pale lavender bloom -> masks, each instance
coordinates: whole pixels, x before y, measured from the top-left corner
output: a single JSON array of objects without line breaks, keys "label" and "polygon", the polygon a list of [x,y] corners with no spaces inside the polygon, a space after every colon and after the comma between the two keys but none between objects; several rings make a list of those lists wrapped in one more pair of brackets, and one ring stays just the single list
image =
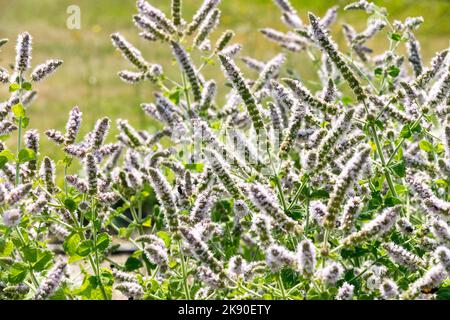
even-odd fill
[{"label": "pale lavender bloom", "polygon": [[143,296],[144,292],[142,286],[139,284],[135,282],[121,282],[115,286],[115,290],[116,289],[120,291],[126,296],[131,299],[139,299]]},{"label": "pale lavender bloom", "polygon": [[447,277],[447,273],[445,269],[442,265],[435,265],[428,270],[422,277],[417,280],[412,284],[410,286],[407,292],[405,293],[406,297],[416,296],[423,290],[427,290],[427,291],[438,288],[442,282]]},{"label": "pale lavender bloom", "polygon": [[397,284],[393,281],[389,279],[385,279],[380,286],[379,290],[380,290],[382,297],[387,300],[392,299],[394,299],[398,297],[399,293]]},{"label": "pale lavender bloom", "polygon": [[21,217],[21,213],[19,209],[11,209],[3,212],[3,222],[5,226],[12,227],[18,225],[20,221]]},{"label": "pale lavender bloom", "polygon": [[344,7],[344,10],[362,10],[370,14],[374,13],[376,11],[376,7],[372,2],[368,2],[365,0],[360,0],[360,1],[352,3]]},{"label": "pale lavender bloom", "polygon": [[147,75],[143,72],[134,72],[125,70],[118,72],[118,76],[125,82],[131,84],[135,84],[144,80],[146,76]]},{"label": "pale lavender bloom", "polygon": [[208,286],[213,289],[217,289],[223,287],[223,282],[217,274],[215,273],[209,268],[205,266],[200,266],[197,270],[197,274],[200,280],[202,281]]},{"label": "pale lavender bloom", "polygon": [[22,103],[24,106],[28,106],[29,105],[33,102],[37,95],[37,91],[31,90],[33,91],[27,91],[23,93],[22,94]]},{"label": "pale lavender bloom", "polygon": [[155,41],[159,39],[160,39],[164,41],[169,41],[170,37],[164,30],[159,28],[156,24],[145,16],[141,15],[134,15],[133,20],[135,24],[139,29],[144,30],[139,35],[145,39],[151,41]]},{"label": "pale lavender bloom", "polygon": [[450,249],[444,246],[440,246],[435,250],[434,255],[435,258],[439,263],[443,264],[442,265],[446,270],[449,275],[450,275]]},{"label": "pale lavender bloom", "polygon": [[8,120],[2,120],[0,123],[0,136],[8,135],[13,131],[17,130],[18,127],[10,121]]},{"label": "pale lavender bloom", "polygon": [[220,19],[220,14],[221,14],[220,10],[216,9],[215,9],[208,15],[206,19],[201,25],[197,35],[195,39],[194,38],[194,43],[198,46],[202,45],[205,41],[209,34],[214,31],[218,24]]},{"label": "pale lavender bloom", "polygon": [[28,195],[32,188],[32,183],[25,183],[27,184],[22,184],[18,186],[10,191],[7,198],[7,202],[10,206],[15,204],[24,198]]},{"label": "pale lavender bloom", "polygon": [[273,273],[280,271],[283,267],[291,267],[295,266],[296,262],[296,257],[294,253],[288,250],[284,246],[273,244],[267,248],[266,253],[266,262]]},{"label": "pale lavender bloom", "polygon": [[276,202],[278,202],[272,192],[263,186],[258,184],[253,184],[249,186],[249,195],[251,200],[261,211],[265,212],[270,216],[275,219],[276,225],[280,228],[284,230],[290,231],[297,230],[299,226],[296,221],[295,221],[284,213],[279,207]]},{"label": "pale lavender bloom", "polygon": [[316,256],[315,247],[313,243],[309,240],[304,240],[299,243],[297,250],[298,262],[300,272],[306,277],[310,277],[314,275],[314,271],[316,263]]},{"label": "pale lavender bloom", "polygon": [[169,229],[173,232],[177,232],[178,228],[177,210],[176,203],[172,189],[166,179],[159,170],[153,168],[149,168],[148,170],[151,184],[161,205],[166,213],[165,216]]},{"label": "pale lavender bloom", "polygon": [[418,28],[424,21],[423,17],[421,16],[417,16],[419,17],[407,17],[405,21],[405,25],[409,30],[413,30]]},{"label": "pale lavender bloom", "polygon": [[363,226],[360,231],[355,232],[351,234],[347,237],[342,240],[342,243],[346,246],[362,242],[373,237],[381,236],[387,233],[393,227],[395,223],[400,210],[400,206],[398,205],[394,207],[386,208],[372,220],[364,225]]},{"label": "pale lavender bloom", "polygon": [[242,48],[243,47],[239,44],[235,44],[225,47],[222,51],[221,49],[220,54],[229,58],[231,58],[235,56]]},{"label": "pale lavender bloom", "polygon": [[94,149],[99,149],[103,143],[105,138],[108,133],[110,126],[110,120],[107,116],[97,121],[94,129],[91,142]]},{"label": "pale lavender bloom", "polygon": [[105,192],[99,194],[98,197],[101,202],[107,204],[113,204],[117,202],[120,198],[120,196],[115,192]]},{"label": "pale lavender bloom", "polygon": [[45,279],[41,283],[37,290],[34,298],[37,300],[44,300],[49,298],[59,287],[64,276],[64,272],[67,264],[64,262],[58,262],[52,270],[50,270]]},{"label": "pale lavender bloom", "polygon": [[408,59],[412,66],[416,77],[417,77],[422,74],[423,69],[422,66],[422,61],[420,53],[420,45],[419,43],[414,36],[412,32],[409,32],[408,35],[407,47],[408,51]]},{"label": "pale lavender bloom", "polygon": [[48,76],[55,71],[58,67],[62,65],[63,61],[62,60],[58,60],[50,59],[52,60],[48,60],[44,63],[39,65],[33,70],[31,75],[31,79],[36,82],[40,81]]},{"label": "pale lavender bloom", "polygon": [[98,172],[98,166],[97,161],[93,155],[92,154],[88,154],[86,155],[85,164],[85,170],[87,175],[88,193],[91,195],[96,195],[98,192],[98,180],[97,176]]},{"label": "pale lavender bloom", "polygon": [[249,57],[242,57],[241,59],[248,67],[257,71],[260,72],[262,71],[265,65],[265,63],[256,59]]},{"label": "pale lavender bloom", "polygon": [[335,22],[337,18],[337,12],[339,8],[339,6],[334,6],[330,8],[329,8],[326,13],[321,19],[321,24],[323,28],[329,28],[331,24]]},{"label": "pale lavender bloom", "polygon": [[113,267],[112,272],[114,277],[116,281],[125,282],[133,282],[138,283],[138,280],[135,274],[124,272],[114,268]]},{"label": "pale lavender bloom", "polygon": [[228,273],[234,277],[238,277],[242,276],[247,268],[247,261],[242,258],[242,256],[234,256],[230,258],[229,262]]},{"label": "pale lavender bloom", "polygon": [[151,5],[146,1],[142,0],[138,0],[137,3],[137,8],[151,20],[161,29],[163,29],[169,32],[170,33],[174,33],[176,32],[176,28],[175,26],[170,19],[167,18],[163,12]]},{"label": "pale lavender bloom", "polygon": [[324,284],[328,286],[332,286],[336,284],[336,282],[340,279],[342,275],[344,270],[343,269],[340,265],[335,262],[332,262],[327,266],[323,268],[318,271],[318,276]]},{"label": "pale lavender bloom", "polygon": [[7,70],[1,67],[0,68],[0,82],[5,84],[9,83],[9,74]]},{"label": "pale lavender bloom", "polygon": [[65,140],[65,139],[64,135],[60,132],[56,130],[52,129],[48,130],[45,133],[47,136],[49,138],[58,144],[64,144]]},{"label": "pale lavender bloom", "polygon": [[41,165],[40,172],[40,176],[43,181],[48,192],[53,193],[53,192],[55,188],[55,165],[53,160],[46,156],[43,160]]},{"label": "pale lavender bloom", "polygon": [[162,243],[158,242],[152,242],[154,243],[146,244],[144,248],[144,252],[149,261],[159,266],[161,271],[161,272],[165,272],[167,270],[168,266],[168,256],[167,249],[163,246],[159,245]]},{"label": "pale lavender bloom", "polygon": [[220,1],[221,0],[204,0],[201,7],[198,10],[195,14],[191,23],[187,26],[187,31],[185,32],[189,35],[193,34],[197,29],[203,22],[212,10],[213,10],[219,5]]},{"label": "pale lavender bloom", "polygon": [[17,39],[16,52],[15,71],[19,73],[25,72],[30,66],[32,46],[32,36],[27,32],[19,34]]},{"label": "pale lavender bloom", "polygon": [[130,43],[119,33],[111,34],[111,38],[114,46],[119,50],[120,50],[124,58],[126,59],[138,68],[138,69],[146,71],[148,67],[148,63],[142,56],[141,52],[137,49]]},{"label": "pale lavender bloom", "polygon": [[441,242],[445,244],[449,244],[450,242],[450,228],[447,223],[447,222],[438,218],[434,218],[431,222],[431,231],[435,238]]},{"label": "pale lavender bloom", "polygon": [[423,266],[423,262],[419,257],[408,251],[402,247],[392,242],[383,244],[383,245],[391,259],[396,263],[405,266],[414,271],[419,267]]},{"label": "pale lavender bloom", "polygon": [[83,193],[87,193],[88,189],[88,186],[86,182],[78,177],[77,175],[67,175],[66,177],[66,181],[73,186],[80,192]]},{"label": "pale lavender bloom", "polygon": [[211,189],[206,189],[198,195],[195,202],[190,214],[191,219],[195,222],[199,222],[203,220],[209,216],[210,210],[215,199],[214,198],[211,193]]},{"label": "pale lavender bloom", "polygon": [[354,285],[352,285],[346,282],[345,281],[341,287],[340,287],[336,296],[336,300],[353,300],[353,297]]},{"label": "pale lavender bloom", "polygon": [[48,203],[47,199],[45,195],[42,195],[35,201],[29,204],[26,209],[27,211],[33,214],[37,214],[42,212],[47,204]]},{"label": "pale lavender bloom", "polygon": [[32,150],[37,154],[37,153],[39,149],[39,135],[37,131],[38,130],[31,129],[26,131],[24,138],[26,147]]}]

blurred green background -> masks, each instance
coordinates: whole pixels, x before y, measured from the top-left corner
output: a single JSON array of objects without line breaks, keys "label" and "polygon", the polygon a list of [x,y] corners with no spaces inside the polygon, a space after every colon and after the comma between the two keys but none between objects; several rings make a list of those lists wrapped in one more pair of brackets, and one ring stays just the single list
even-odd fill
[{"label": "blurred green background", "polygon": [[[177,68],[174,64],[166,44],[148,42],[139,38],[130,17],[136,12],[135,0],[0,0],[0,38],[10,38],[10,43],[1,49],[0,65],[7,66],[14,61],[14,47],[17,34],[26,30],[34,36],[33,65],[39,64],[49,58],[58,58],[64,60],[64,66],[45,81],[35,86],[40,95],[29,111],[31,117],[30,128],[37,128],[41,133],[48,128],[64,129],[69,109],[78,104],[84,113],[83,132],[90,130],[97,118],[107,115],[113,119],[126,118],[135,126],[152,130],[154,125],[139,108],[139,103],[152,101],[154,88],[149,82],[136,86],[127,85],[118,79],[117,72],[131,67],[112,46],[108,36],[113,32],[119,31],[141,50],[148,61],[160,63],[169,75],[176,75]],[[280,49],[260,34],[257,29],[268,27],[288,31],[280,20],[280,12],[271,0],[222,0],[222,12],[221,27],[211,36],[214,42],[224,29],[233,29],[237,35],[234,41],[245,45],[241,55],[248,55],[264,60],[271,58]],[[425,22],[416,34],[422,45],[422,54],[427,65],[434,52],[446,48],[449,43],[450,25],[448,17],[450,12],[450,0],[394,0],[388,1],[375,1],[375,3],[388,9],[391,20],[420,15],[424,17]],[[347,50],[340,27],[343,22],[352,23],[360,32],[365,28],[367,15],[362,12],[344,12],[340,9],[338,22],[333,26],[333,36],[343,50]],[[341,8],[352,1],[291,0],[305,22],[308,10],[322,16],[328,7],[338,4]],[[81,10],[81,30],[70,30],[65,26],[68,15],[66,11],[69,5],[78,5]],[[288,67],[296,68],[307,79],[312,70],[304,54],[290,55]],[[185,20],[190,21],[192,15],[201,4],[202,0],[184,0],[183,13]],[[42,153],[51,153],[58,158],[63,158],[54,145],[42,136]],[[384,51],[388,44],[385,37],[377,37],[371,44],[377,53]],[[170,16],[170,0],[149,0],[151,4],[163,10]],[[220,68],[216,65],[205,68],[205,76],[223,79]],[[0,89],[0,101],[5,100],[8,96],[7,88],[3,85]],[[249,70],[243,68],[245,75],[253,76]],[[222,89],[218,95],[222,96],[227,92]]]}]

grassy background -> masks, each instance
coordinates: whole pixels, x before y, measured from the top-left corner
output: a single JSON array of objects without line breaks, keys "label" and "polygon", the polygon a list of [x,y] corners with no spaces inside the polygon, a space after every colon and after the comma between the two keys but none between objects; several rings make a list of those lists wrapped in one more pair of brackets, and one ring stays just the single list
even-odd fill
[{"label": "grassy background", "polygon": [[[36,128],[41,131],[48,128],[63,129],[70,109],[75,105],[79,105],[84,114],[83,132],[90,130],[97,118],[107,115],[113,119],[126,118],[135,126],[152,130],[153,123],[139,109],[139,103],[152,101],[154,87],[148,83],[136,86],[131,86],[120,81],[116,72],[130,67],[113,48],[109,39],[109,34],[119,31],[141,50],[148,61],[161,63],[169,75],[176,75],[177,67],[173,66],[170,52],[166,46],[140,39],[130,17],[136,12],[134,0],[0,0],[0,38],[9,38],[11,42],[5,47],[0,55],[0,65],[6,66],[14,61],[14,42],[18,33],[27,30],[34,36],[33,66],[50,58],[64,59],[64,65],[57,73],[41,84],[35,85],[40,95],[29,111],[31,118],[30,128]],[[258,32],[258,28],[269,27],[286,30],[280,21],[280,12],[270,0],[223,0],[221,6],[222,12],[221,27],[213,34],[212,39],[216,39],[224,29],[233,29],[237,35],[234,41],[244,45],[243,55],[249,55],[261,59],[269,59],[279,50],[277,46],[267,40]],[[416,34],[422,44],[422,53],[426,63],[435,51],[448,47],[450,0],[392,0],[374,2],[389,9],[390,17],[402,20],[409,16],[423,15],[425,23]],[[311,11],[322,16],[328,7],[337,4],[342,7],[352,1],[292,0],[303,20],[307,22],[307,12]],[[352,23],[360,32],[366,26],[366,14],[362,12],[345,13],[341,10],[333,31],[334,38],[344,50],[342,33],[339,29],[342,22]],[[81,8],[81,30],[70,30],[66,28],[67,7],[74,4]],[[305,55],[290,55],[288,67],[295,67],[306,79],[311,71]],[[184,0],[184,18],[189,21],[202,0]],[[56,158],[62,158],[62,154],[44,137],[42,143],[42,152],[56,154]],[[223,79],[218,66],[209,66],[205,71],[205,76]],[[170,0],[149,0],[152,4],[162,9],[169,15]],[[386,38],[379,37],[371,43],[378,53],[387,47]],[[7,89],[3,85],[0,89],[0,100],[8,98]],[[227,93],[222,89],[221,95]]]}]

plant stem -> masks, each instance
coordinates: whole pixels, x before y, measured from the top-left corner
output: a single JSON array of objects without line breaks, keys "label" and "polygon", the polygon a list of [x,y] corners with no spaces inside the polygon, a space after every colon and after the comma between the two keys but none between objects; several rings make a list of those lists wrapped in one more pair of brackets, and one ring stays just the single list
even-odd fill
[{"label": "plant stem", "polygon": [[[388,167],[391,162],[392,162],[396,155],[398,151],[406,140],[406,138],[402,138],[401,140],[395,148],[392,154],[388,160],[386,164]],[[423,116],[422,114],[414,123],[411,127],[411,131],[412,130],[418,125],[421,120]]]},{"label": "plant stem", "polygon": [[182,248],[181,241],[178,241],[178,244],[180,256],[182,270],[183,280],[183,286],[185,291],[186,299],[191,300],[190,292],[189,287],[187,281],[187,273],[186,268],[183,251]]},{"label": "plant stem", "polygon": [[[28,264],[30,272],[31,279],[36,289],[39,287],[39,284],[35,275],[34,274],[33,268],[31,264],[31,263],[28,262]],[[16,226],[15,228],[17,233],[20,241],[23,247],[24,246],[26,245],[25,239],[24,239],[20,230],[19,226]],[[20,257],[21,256],[22,256],[21,254],[19,250]],[[23,257],[22,258],[22,260],[24,260]]]},{"label": "plant stem", "polygon": [[291,210],[293,206],[294,206],[302,192],[306,184],[307,179],[304,180],[306,181],[302,181],[301,185],[300,185],[295,194],[293,199],[287,209],[288,211]]},{"label": "plant stem", "polygon": [[281,275],[281,272],[278,272],[277,277],[277,279],[281,293],[283,300],[287,300],[286,295],[285,289],[284,286]]},{"label": "plant stem", "polygon": [[[133,206],[130,203],[130,210],[132,214],[134,220],[138,226],[138,231],[141,236],[144,235],[144,231],[142,225],[142,219],[139,218]],[[147,274],[150,274],[150,270],[147,264],[148,263],[145,263]],[[144,241],[141,242],[143,249],[145,246]],[[140,211],[139,211],[140,213],[142,212]],[[141,214],[140,215],[141,217]]]},{"label": "plant stem", "polygon": [[[100,289],[104,300],[109,300],[105,290],[101,279],[100,270],[98,251],[96,247],[97,241],[97,232],[95,224],[95,222],[97,218],[96,211],[96,206],[94,198],[91,203],[92,217],[93,215],[92,228],[93,240],[95,249],[94,253],[95,259],[95,264],[96,268],[95,269],[96,275],[98,279]],[[90,261],[93,266],[94,267],[93,263],[92,258],[93,257],[89,256]]]},{"label": "plant stem", "polygon": [[281,184],[278,175],[275,175],[274,177],[275,181],[279,194],[280,200],[282,204],[284,211],[286,211],[288,210],[286,202],[284,196]]},{"label": "plant stem", "polygon": [[304,232],[306,236],[308,235],[309,223],[310,218],[310,214],[309,209],[310,201],[309,196],[306,200],[306,215],[305,228]]},{"label": "plant stem", "polygon": [[391,192],[394,197],[397,197],[397,193],[394,186],[392,178],[388,170],[385,158],[381,148],[381,145],[379,141],[378,135],[374,126],[372,124],[370,127],[373,133],[377,151],[378,154],[383,167],[383,172],[385,176],[388,183],[389,188]]}]

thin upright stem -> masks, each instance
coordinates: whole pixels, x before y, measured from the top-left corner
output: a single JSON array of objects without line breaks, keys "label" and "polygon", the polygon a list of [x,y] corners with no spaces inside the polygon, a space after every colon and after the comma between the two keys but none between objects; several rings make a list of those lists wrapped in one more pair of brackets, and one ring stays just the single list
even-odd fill
[{"label": "thin upright stem", "polygon": [[183,280],[183,285],[185,293],[186,299],[190,300],[191,298],[189,286],[187,280],[187,270],[186,268],[184,256],[182,248],[181,241],[178,241],[178,248],[179,250],[181,263]]},{"label": "thin upright stem", "polygon": [[304,182],[303,180],[301,184],[298,188],[295,194],[294,195],[293,199],[287,209],[288,211],[292,209],[292,208],[296,203],[304,188],[307,182],[307,180],[306,178]]},{"label": "thin upright stem", "polygon": [[90,255],[89,258],[93,267],[95,263],[95,271],[101,292],[104,300],[109,300],[107,295],[101,278],[100,269],[100,265],[99,260],[98,251],[96,247],[97,241],[97,232],[95,224],[96,218],[97,220],[96,209],[96,204],[94,198],[91,203],[91,208],[93,217],[92,226],[92,230],[93,240],[95,248],[94,252],[95,262],[92,261],[92,257]]},{"label": "thin upright stem", "polygon": [[286,294],[283,282],[281,275],[281,272],[278,272],[277,277],[278,284],[281,292],[281,297],[282,295],[283,300],[287,300],[286,295]]},{"label": "thin upright stem", "polygon": [[[39,284],[33,270],[31,263],[28,263],[31,279],[36,289],[39,287]],[[25,246],[26,244],[25,239],[24,239],[19,226],[16,226],[15,228],[22,246]],[[21,256],[22,256],[20,252],[19,250],[20,257]],[[24,260],[23,258],[22,260]]]}]

